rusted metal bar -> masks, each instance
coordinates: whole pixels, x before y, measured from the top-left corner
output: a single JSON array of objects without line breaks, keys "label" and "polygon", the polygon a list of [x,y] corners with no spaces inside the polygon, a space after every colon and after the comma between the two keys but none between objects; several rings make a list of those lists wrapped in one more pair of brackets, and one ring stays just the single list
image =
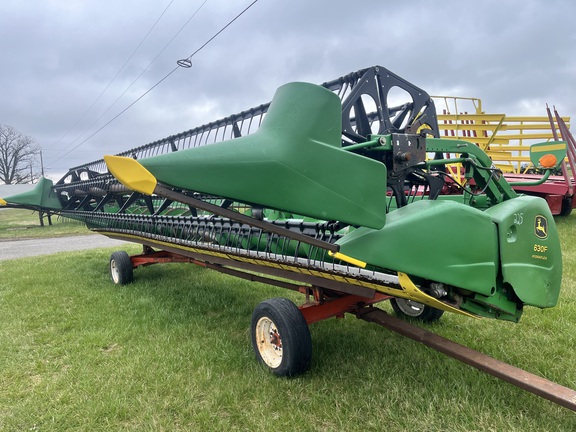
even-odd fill
[{"label": "rusted metal bar", "polygon": [[[163,250],[155,251],[147,245],[149,251],[139,255],[134,255],[130,257],[132,264],[134,268],[156,264],[169,263],[189,263],[214,270],[219,272],[255,282],[259,282],[296,291],[301,291],[302,285],[292,283],[281,280],[273,279],[256,274],[227,267],[220,264],[213,264],[205,261],[201,261],[182,255]],[[369,299],[364,298],[364,300],[369,301]]]},{"label": "rusted metal bar", "polygon": [[[561,164],[562,175],[568,192],[571,192],[571,180],[568,173],[566,162],[563,160]],[[555,141],[559,141],[559,138],[552,114],[550,108],[546,105],[547,114],[550,124],[553,136]],[[571,144],[567,143],[567,147]]]},{"label": "rusted metal bar", "polygon": [[191,263],[194,261],[192,259],[181,255],[179,255],[164,251],[154,251],[146,253],[139,255],[134,255],[130,257],[134,269],[142,266],[146,266],[155,264],[170,263]]},{"label": "rusted metal bar", "polygon": [[[164,243],[160,244],[151,239],[147,239],[134,237],[130,237],[131,242],[142,244],[151,248],[160,247],[164,250],[177,255],[181,255],[202,262],[220,265],[250,272],[265,274],[270,276],[284,278],[301,283],[311,285],[318,286],[344,294],[351,294],[356,295],[370,299],[374,298],[376,291],[373,289],[354,285],[327,277],[327,278],[316,276],[307,271],[300,273],[294,270],[298,270],[297,266],[292,267],[292,270],[286,269],[288,265],[283,263],[282,268],[272,267],[268,267],[248,262],[238,261],[221,256],[207,255],[202,253],[181,248]],[[119,233],[104,232],[106,236],[113,239],[126,240],[126,236]]]},{"label": "rusted metal bar", "polygon": [[258,282],[295,291],[300,291],[302,285],[292,283],[276,279],[269,278],[245,271],[242,271],[223,266],[219,264],[213,264],[205,262],[194,261],[194,264],[200,265],[207,268],[226,274],[254,282]]},{"label": "rusted metal bar", "polygon": [[392,316],[379,309],[370,307],[360,309],[354,312],[358,318],[381,325],[389,329],[423,344],[467,364],[536,395],[542,397],[571,410],[576,412],[576,391],[553,382],[493,358],[487,355],[449,340]]},{"label": "rusted metal bar", "polygon": [[342,297],[317,304],[304,304],[299,308],[308,324],[314,323],[333,317],[344,316],[345,313],[354,311],[367,305],[369,305],[387,300],[393,297],[378,293],[371,299],[355,295],[346,295]]},{"label": "rusted metal bar", "polygon": [[[576,163],[576,141],[565,123],[555,108],[554,112],[560,131],[562,139],[566,142],[567,146],[567,152],[570,166],[572,173],[573,179],[576,175],[575,167]],[[576,181],[572,192],[574,195],[576,192]]]}]

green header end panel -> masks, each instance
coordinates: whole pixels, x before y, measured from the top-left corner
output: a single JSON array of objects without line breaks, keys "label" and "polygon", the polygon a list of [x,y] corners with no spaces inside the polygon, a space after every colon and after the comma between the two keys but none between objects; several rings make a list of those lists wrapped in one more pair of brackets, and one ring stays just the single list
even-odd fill
[{"label": "green header end panel", "polygon": [[380,229],[386,221],[386,168],[384,164],[341,149],[341,106],[339,96],[322,87],[305,83],[290,83],[279,88],[259,130],[249,136],[146,159],[139,161],[162,183],[190,190],[207,193],[324,220],[338,220],[350,224]]},{"label": "green header end panel", "polygon": [[339,241],[341,253],[366,262],[372,266],[399,271],[412,275],[466,289],[489,296],[495,292],[498,264],[498,242],[496,226],[484,212],[455,202],[422,200],[401,208],[389,213],[386,225],[380,230],[361,228],[345,236]]},{"label": "green header end panel", "polygon": [[513,290],[523,303],[541,308],[552,307],[557,304],[561,284],[562,272],[562,261],[560,244],[554,220],[545,200],[536,197],[522,196],[500,204],[485,211],[499,225],[499,233],[503,280],[512,286]]},{"label": "green header end panel", "polygon": [[5,198],[6,203],[43,207],[50,209],[61,209],[61,204],[56,195],[52,190],[53,182],[45,177],[41,177],[38,183],[33,190]]}]

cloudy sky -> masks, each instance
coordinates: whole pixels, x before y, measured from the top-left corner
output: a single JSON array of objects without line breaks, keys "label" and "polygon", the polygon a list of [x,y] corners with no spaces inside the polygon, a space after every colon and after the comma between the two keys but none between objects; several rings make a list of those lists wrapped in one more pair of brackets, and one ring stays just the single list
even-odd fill
[{"label": "cloudy sky", "polygon": [[56,180],[69,168],[177,133],[270,100],[276,88],[289,81],[324,82],[361,68],[382,65],[432,94],[479,97],[486,112],[514,115],[545,115],[545,104],[555,105],[562,115],[576,117],[576,34],[575,30],[576,4],[573,0],[436,0],[389,1],[385,0],[261,0],[192,58],[193,68],[180,68],[104,129],[85,140],[173,70],[177,60],[190,56],[253,0],[4,0],[0,1],[0,124],[10,125],[35,139],[42,147],[47,175]]}]

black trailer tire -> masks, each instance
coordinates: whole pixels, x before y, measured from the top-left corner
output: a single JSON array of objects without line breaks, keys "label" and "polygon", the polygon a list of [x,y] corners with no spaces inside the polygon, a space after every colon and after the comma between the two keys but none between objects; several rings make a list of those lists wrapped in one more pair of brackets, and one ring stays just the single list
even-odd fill
[{"label": "black trailer tire", "polygon": [[393,309],[397,316],[403,318],[415,319],[424,322],[429,322],[427,323],[438,321],[444,313],[444,311],[410,300],[399,298],[392,298],[390,301]]},{"label": "black trailer tire", "polygon": [[109,264],[110,274],[112,279],[115,284],[121,285],[130,284],[133,280],[133,268],[131,260],[128,254],[124,251],[117,251],[111,254]]},{"label": "black trailer tire", "polygon": [[568,216],[571,214],[572,210],[572,197],[564,197],[562,201],[560,216]]},{"label": "black trailer tire", "polygon": [[274,298],[262,302],[254,310],[251,322],[251,331],[252,345],[258,361],[263,364],[274,374],[278,376],[295,376],[305,372],[310,368],[312,353],[312,346],[311,337],[308,325],[298,307],[288,299],[282,298]]}]

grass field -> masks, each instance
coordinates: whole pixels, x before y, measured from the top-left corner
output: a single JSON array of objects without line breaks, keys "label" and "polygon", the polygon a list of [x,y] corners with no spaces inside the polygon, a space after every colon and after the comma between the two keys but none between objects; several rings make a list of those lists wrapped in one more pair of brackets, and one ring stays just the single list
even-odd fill
[{"label": "grass field", "polygon": [[[124,287],[113,286],[106,271],[111,249],[79,253],[64,253],[46,257],[0,262],[0,431],[222,431],[292,431],[576,431],[576,414],[498,380],[385,329],[348,316],[311,325],[314,350],[312,371],[293,379],[277,379],[257,365],[250,345],[249,328],[252,309],[263,299],[282,296],[301,302],[300,296],[289,291],[235,279],[190,265],[158,265],[135,270],[136,282]],[[426,327],[439,334],[576,390],[576,214],[558,222],[564,246],[564,277],[560,303],[556,308],[544,310],[527,308],[520,324],[466,318],[446,313],[440,322]],[[138,251],[137,245],[128,247],[129,254]]]},{"label": "grass field", "polygon": [[48,225],[48,219],[44,220],[45,225],[43,228],[40,224],[38,213],[29,210],[19,209],[4,209],[0,208],[0,240],[5,239],[44,238],[59,236],[83,234],[89,234],[90,232],[83,223],[53,216],[52,219],[53,225]]}]

